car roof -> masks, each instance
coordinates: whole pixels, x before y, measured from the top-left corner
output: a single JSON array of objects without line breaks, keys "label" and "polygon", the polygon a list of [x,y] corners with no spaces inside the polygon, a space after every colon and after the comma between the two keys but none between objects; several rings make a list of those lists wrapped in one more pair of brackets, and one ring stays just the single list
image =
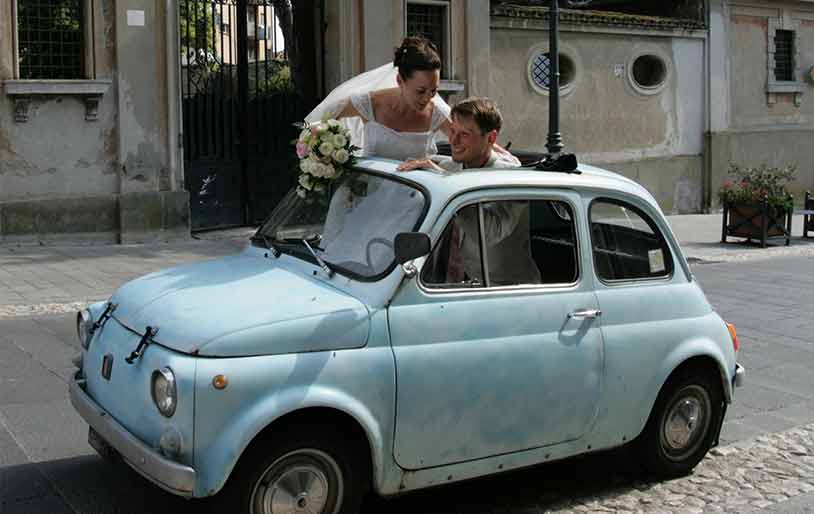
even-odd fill
[{"label": "car roof", "polygon": [[466,172],[445,172],[429,170],[416,170],[408,172],[401,172],[396,169],[400,162],[394,160],[370,157],[357,159],[354,167],[391,175],[414,182],[427,189],[434,198],[446,200],[462,192],[486,187],[490,188],[513,187],[540,187],[574,189],[580,190],[589,189],[632,195],[651,205],[656,211],[661,212],[659,205],[653,197],[643,186],[628,178],[613,172],[589,165],[581,164],[577,167],[580,173],[572,173],[539,171],[533,168],[490,168],[466,170]]}]

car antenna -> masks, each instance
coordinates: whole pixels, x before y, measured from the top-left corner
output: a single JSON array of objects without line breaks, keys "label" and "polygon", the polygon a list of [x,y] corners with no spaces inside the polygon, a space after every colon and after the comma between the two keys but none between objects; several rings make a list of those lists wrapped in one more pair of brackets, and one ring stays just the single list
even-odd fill
[{"label": "car antenna", "polygon": [[[579,174],[577,157],[573,154],[563,152],[564,147],[562,135],[560,131],[560,108],[559,35],[559,0],[551,0],[551,7],[549,13],[550,26],[549,31],[550,40],[549,49],[549,63],[551,70],[549,85],[549,132],[546,145],[548,152],[543,160],[536,165],[536,169],[542,171],[559,172]],[[590,1],[568,0],[569,5],[587,5]]]}]

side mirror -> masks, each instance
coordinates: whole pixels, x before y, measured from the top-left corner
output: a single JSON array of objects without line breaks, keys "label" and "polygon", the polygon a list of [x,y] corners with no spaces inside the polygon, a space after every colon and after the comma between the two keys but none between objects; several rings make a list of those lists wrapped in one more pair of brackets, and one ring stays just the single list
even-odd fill
[{"label": "side mirror", "polygon": [[431,250],[431,241],[427,234],[416,232],[398,233],[395,238],[394,251],[397,262],[402,265],[412,260],[429,254]]}]

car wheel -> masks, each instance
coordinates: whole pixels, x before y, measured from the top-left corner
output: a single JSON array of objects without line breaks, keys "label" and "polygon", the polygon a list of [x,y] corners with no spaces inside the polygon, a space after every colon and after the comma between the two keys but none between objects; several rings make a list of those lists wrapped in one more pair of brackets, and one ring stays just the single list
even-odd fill
[{"label": "car wheel", "polygon": [[286,431],[287,440],[274,444],[264,444],[249,449],[249,453],[238,465],[224,488],[215,499],[219,511],[251,514],[357,514],[368,480],[362,465],[353,451],[354,446],[341,438],[328,439],[305,435],[298,430]]},{"label": "car wheel", "polygon": [[720,384],[709,375],[696,370],[688,370],[671,378],[661,391],[643,433],[638,442],[638,453],[647,470],[660,475],[669,476],[680,476],[689,473],[704,457],[712,445],[722,416],[722,394]]}]

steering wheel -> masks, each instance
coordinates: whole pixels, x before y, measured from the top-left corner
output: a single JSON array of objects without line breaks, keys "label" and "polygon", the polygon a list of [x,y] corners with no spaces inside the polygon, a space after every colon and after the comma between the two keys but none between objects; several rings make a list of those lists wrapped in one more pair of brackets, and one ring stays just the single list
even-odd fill
[{"label": "steering wheel", "polygon": [[371,253],[371,247],[375,244],[380,244],[394,250],[393,242],[385,238],[381,237],[377,237],[371,239],[367,244],[365,250],[365,257],[367,266],[372,270],[374,267],[372,262]]}]

